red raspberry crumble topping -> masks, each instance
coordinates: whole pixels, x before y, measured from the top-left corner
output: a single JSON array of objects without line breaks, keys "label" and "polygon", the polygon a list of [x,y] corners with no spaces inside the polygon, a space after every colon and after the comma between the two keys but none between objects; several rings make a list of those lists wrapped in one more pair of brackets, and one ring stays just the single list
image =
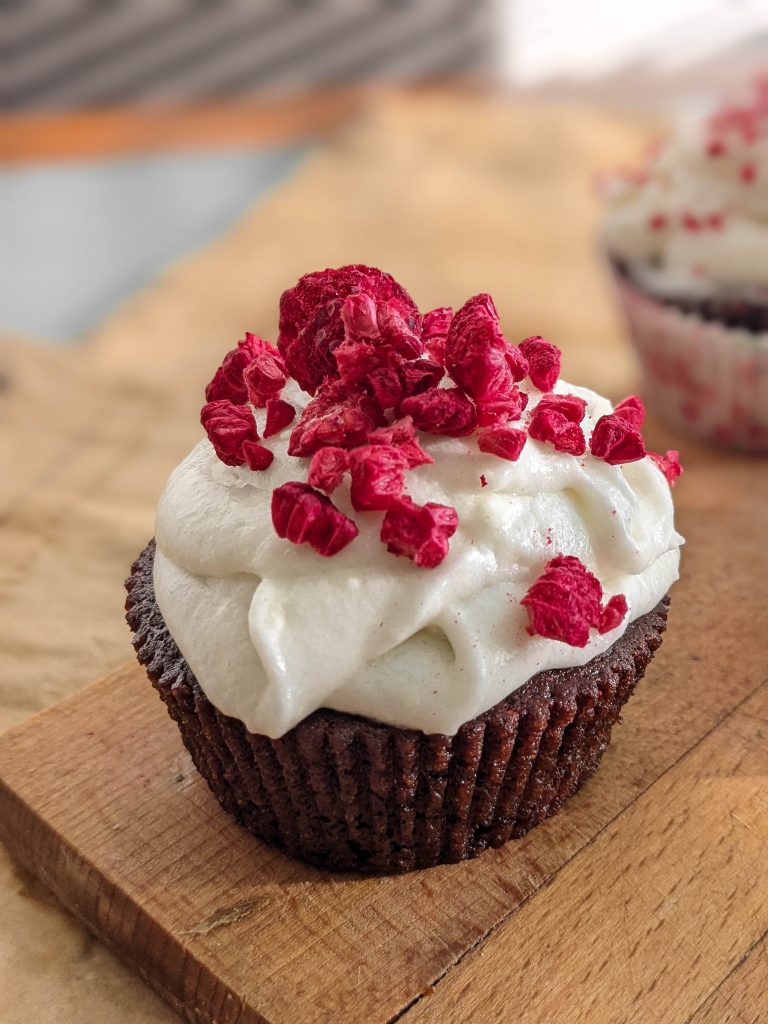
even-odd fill
[{"label": "red raspberry crumble topping", "polygon": [[616,628],[627,614],[628,607],[624,595],[614,595],[604,607],[602,603],[603,591],[599,581],[577,557],[560,554],[547,563],[543,572],[531,586],[521,602],[528,612],[530,620],[529,633],[556,640],[578,647],[586,647],[591,627],[603,633]]},{"label": "red raspberry crumble topping", "polygon": [[453,507],[432,503],[420,506],[407,496],[393,502],[386,511],[381,530],[381,539],[391,553],[407,557],[418,567],[433,568],[442,562],[448,552],[449,540],[456,530],[458,523],[458,517]]},{"label": "red raspberry crumble topping", "polygon": [[[408,494],[408,473],[435,460],[420,444],[419,433],[457,438],[473,435],[477,450],[514,463],[519,459],[529,435],[575,457],[583,455],[587,444],[581,427],[587,404],[577,395],[552,393],[560,371],[560,350],[542,337],[528,337],[517,346],[504,338],[492,296],[483,293],[470,298],[454,315],[449,307],[435,308],[422,317],[410,296],[392,277],[374,268],[356,265],[306,275],[281,296],[278,348],[250,333],[225,358],[208,386],[201,421],[219,459],[226,464],[263,472],[273,463],[274,451],[259,439],[253,408],[266,407],[264,441],[292,425],[287,455],[308,460],[306,482],[289,482],[273,490],[272,517],[277,535],[297,544],[308,543],[321,555],[332,556],[353,540],[359,529],[328,497],[349,477],[350,501],[356,512],[382,512],[381,539],[391,553],[411,559],[418,567],[433,568],[444,559],[459,520],[455,508],[435,503],[417,504]],[[564,611],[549,607],[541,595],[572,589],[582,616],[559,629],[564,636],[579,637],[590,628],[611,629],[623,619],[627,606],[619,594],[601,608],[599,584],[574,558],[554,559],[525,598],[534,622],[563,621]],[[590,439],[591,453],[617,466],[646,454],[640,430],[645,413],[640,398],[632,395],[599,420]],[[529,396],[516,385],[527,376],[542,394],[526,429],[519,424]],[[290,376],[312,397],[296,419],[296,407],[281,396]],[[652,456],[671,484],[682,472],[676,452]]]},{"label": "red raspberry crumble topping", "polygon": [[272,496],[271,511],[274,528],[279,537],[287,539],[297,544],[307,543],[322,556],[334,556],[357,536],[358,529],[354,522],[335,507],[330,499],[307,484],[291,481],[275,489]]},{"label": "red raspberry crumble topping", "polygon": [[678,450],[668,450],[664,455],[650,452],[647,453],[664,475],[670,486],[674,486],[675,481],[683,474],[683,468],[680,462]]}]

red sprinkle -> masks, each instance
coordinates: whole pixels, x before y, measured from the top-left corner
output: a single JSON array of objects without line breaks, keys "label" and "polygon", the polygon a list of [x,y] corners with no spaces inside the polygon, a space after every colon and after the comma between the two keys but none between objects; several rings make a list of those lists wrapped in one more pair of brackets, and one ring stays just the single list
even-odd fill
[{"label": "red sprinkle", "polygon": [[491,454],[510,461],[517,461],[521,453],[527,438],[525,431],[508,427],[503,425],[499,425],[482,428],[478,431],[478,448],[483,452]]},{"label": "red sprinkle", "polygon": [[650,230],[655,231],[660,231],[666,229],[668,222],[666,215],[659,213],[655,213],[649,217],[648,224]]},{"label": "red sprinkle", "polygon": [[271,465],[274,459],[274,453],[268,448],[256,441],[246,440],[242,446],[243,458],[248,468],[254,471],[264,471]]},{"label": "red sprinkle", "polygon": [[664,455],[651,452],[647,453],[664,475],[668,482],[670,487],[674,486],[675,482],[683,473],[683,468],[680,462],[678,450],[668,450]]},{"label": "red sprinkle", "polygon": [[702,224],[699,218],[687,211],[682,213],[681,218],[684,229],[693,233],[697,232],[701,229]]},{"label": "red sprinkle", "polygon": [[546,411],[555,411],[562,414],[568,421],[579,424],[583,419],[586,411],[586,401],[578,396],[571,394],[554,394],[550,393],[542,396],[536,408],[536,413],[542,413]]},{"label": "red sprinkle", "polygon": [[296,414],[296,410],[291,404],[280,398],[269,398],[266,403],[266,418],[264,430],[264,437],[267,438],[281,431],[293,421]]},{"label": "red sprinkle", "polygon": [[271,511],[273,525],[278,536],[297,544],[307,543],[322,556],[334,556],[358,535],[358,529],[354,522],[336,508],[328,497],[313,489],[310,485],[298,482],[289,482],[277,488],[272,494]]},{"label": "red sprinkle", "polygon": [[646,413],[644,404],[639,396],[635,395],[631,395],[618,403],[614,409],[614,415],[619,416],[637,430],[640,430],[645,420]]},{"label": "red sprinkle", "polygon": [[590,439],[590,453],[612,465],[624,464],[636,461],[644,457],[646,453],[644,442],[641,433],[620,414],[615,413],[603,416],[597,421]]},{"label": "red sprinkle", "polygon": [[330,493],[339,486],[349,466],[349,452],[345,449],[330,446],[317,450],[311,458],[308,476],[308,483],[313,487]]},{"label": "red sprinkle", "polygon": [[584,455],[586,449],[586,441],[581,427],[568,418],[561,412],[555,409],[541,409],[538,405],[533,413],[529,426],[529,435],[536,440],[553,444],[556,450],[576,456]]},{"label": "red sprinkle", "polygon": [[477,420],[475,407],[468,397],[457,388],[433,388],[420,394],[405,398],[401,404],[400,410],[403,414],[412,416],[415,426],[424,432],[455,437],[470,435],[474,430]]},{"label": "red sprinkle", "polygon": [[349,463],[351,474],[351,499],[353,507],[358,511],[385,510],[402,495],[408,463],[399,449],[392,445],[375,444],[358,447],[349,452]]},{"label": "red sprinkle", "polygon": [[481,487],[484,487],[483,488],[487,486],[487,480],[484,474],[480,474],[479,481],[480,479]]},{"label": "red sprinkle", "polygon": [[432,568],[440,564],[448,553],[450,537],[455,533],[458,523],[458,515],[453,507],[432,503],[421,506],[405,495],[392,503],[385,514],[381,530],[381,539],[391,553],[409,558],[417,567]]},{"label": "red sprinkle", "polygon": [[720,139],[715,138],[710,140],[707,147],[707,154],[711,157],[715,158],[724,156],[727,152],[727,145]]},{"label": "red sprinkle", "polygon": [[243,376],[245,369],[265,348],[272,349],[270,344],[248,331],[244,339],[238,342],[237,346],[228,352],[205,390],[206,401],[211,402],[226,399],[238,405],[248,402],[248,392]]},{"label": "red sprinkle", "polygon": [[236,404],[226,398],[209,402],[202,408],[200,418],[202,423],[219,459],[227,465],[234,466],[243,464],[245,460],[243,446],[246,441],[258,443],[258,433],[251,409],[246,405]]},{"label": "red sprinkle", "polygon": [[603,609],[601,603],[603,594],[600,582],[577,557],[560,554],[547,563],[543,572],[528,590],[521,603],[527,610],[530,618],[529,633],[560,641],[576,647],[586,647],[591,627],[605,632],[616,627],[626,613],[627,605],[623,595],[615,595]]},{"label": "red sprinkle", "polygon": [[746,163],[740,167],[740,179],[746,184],[750,184],[755,181],[757,174],[757,166],[753,163]]},{"label": "red sprinkle", "polygon": [[555,345],[538,336],[533,336],[523,340],[519,347],[529,364],[529,376],[535,387],[542,391],[548,392],[552,390],[559,376],[561,364],[561,352]]},{"label": "red sprinkle", "polygon": [[277,396],[284,386],[287,380],[287,370],[284,362],[278,350],[263,340],[259,349],[255,354],[243,373],[243,380],[247,390],[248,399],[255,407],[263,407],[269,399]]}]

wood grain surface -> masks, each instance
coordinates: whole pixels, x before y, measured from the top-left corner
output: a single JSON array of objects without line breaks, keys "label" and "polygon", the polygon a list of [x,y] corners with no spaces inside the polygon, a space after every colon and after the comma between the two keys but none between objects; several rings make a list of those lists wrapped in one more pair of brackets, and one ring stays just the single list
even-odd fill
[{"label": "wood grain surface", "polygon": [[[649,445],[681,447],[687,473],[676,490],[680,529],[688,540],[665,643],[632,703],[598,774],[560,815],[524,839],[475,862],[394,879],[364,881],[325,876],[274,854],[224,819],[195,775],[161,706],[137,668],[127,668],[0,741],[4,833],[11,848],[159,989],[208,1006],[209,1018],[280,1021],[420,1019],[579,1022],[757,1022],[766,1019],[766,787],[768,584],[766,464],[701,448],[650,422]],[[618,397],[634,387],[634,364],[592,244],[597,212],[589,196],[590,174],[639,150],[651,127],[586,110],[516,107],[484,97],[381,100],[219,241],[167,272],[76,349],[62,353],[5,338],[0,347],[0,547],[0,726],[11,726],[126,660],[130,649],[122,615],[122,577],[152,529],[153,504],[168,472],[196,440],[201,390],[222,351],[247,328],[274,337],[277,295],[303,271],[340,262],[368,261],[394,272],[425,308],[491,290],[509,337],[546,333],[565,350],[565,377]],[[0,1020],[163,1022],[174,1016],[104,950],[54,907],[28,873],[1,862]]]}]

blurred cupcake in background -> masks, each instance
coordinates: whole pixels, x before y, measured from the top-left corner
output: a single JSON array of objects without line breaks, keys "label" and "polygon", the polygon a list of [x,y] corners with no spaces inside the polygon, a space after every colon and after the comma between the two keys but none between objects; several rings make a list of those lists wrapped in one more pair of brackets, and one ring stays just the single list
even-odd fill
[{"label": "blurred cupcake in background", "polygon": [[644,373],[648,401],[668,423],[709,440],[750,451],[768,451],[768,81],[758,82],[748,103],[725,106],[707,117],[684,124],[676,135],[655,149],[640,170],[602,176],[599,189],[605,205],[603,238]]}]

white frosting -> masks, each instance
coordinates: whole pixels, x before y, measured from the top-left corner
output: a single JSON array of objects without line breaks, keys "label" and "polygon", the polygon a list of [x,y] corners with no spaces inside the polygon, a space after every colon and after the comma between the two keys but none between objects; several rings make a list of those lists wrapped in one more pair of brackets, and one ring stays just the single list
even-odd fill
[{"label": "white frosting", "polygon": [[[172,473],[158,506],[154,576],[157,602],[172,635],[211,703],[255,731],[276,739],[320,706],[362,715],[397,726],[454,734],[463,723],[493,706],[540,670],[583,664],[611,646],[627,625],[601,637],[595,633],[584,650],[526,633],[527,615],[519,602],[549,559],[559,552],[578,556],[599,578],[607,595],[625,593],[630,609],[627,622],[653,609],[677,577],[681,537],[675,532],[669,484],[650,458],[617,468],[589,455],[577,459],[529,438],[516,463],[478,452],[475,440],[419,436],[436,463],[408,472],[407,489],[416,502],[434,501],[455,506],[460,521],[447,558],[435,569],[418,569],[407,559],[389,554],[378,538],[382,514],[352,512],[346,483],[333,493],[334,502],[358,523],[360,536],[331,559],[276,537],[270,518],[271,492],[286,480],[306,480],[307,461],[287,456],[288,429],[269,441],[277,457],[268,471],[258,472],[223,465],[206,439]],[[589,403],[584,432],[612,408],[606,399],[560,380],[555,391],[580,395]],[[300,406],[308,400],[296,388],[285,395]],[[531,387],[531,409],[541,396]]]},{"label": "white frosting", "polygon": [[[760,302],[768,298],[768,117],[758,121],[759,135],[750,142],[737,130],[724,130],[713,136],[706,119],[685,122],[638,176],[609,176],[603,193],[607,205],[602,236],[609,252],[627,262],[632,277],[647,290],[660,297],[736,296]],[[715,136],[723,145],[724,153],[712,156],[708,148]],[[700,230],[685,228],[684,215],[691,215],[701,222]],[[754,179],[746,183],[741,176],[745,167],[753,168]],[[713,215],[722,219],[722,228],[707,220]],[[663,228],[653,227],[653,218],[664,218]]]}]

